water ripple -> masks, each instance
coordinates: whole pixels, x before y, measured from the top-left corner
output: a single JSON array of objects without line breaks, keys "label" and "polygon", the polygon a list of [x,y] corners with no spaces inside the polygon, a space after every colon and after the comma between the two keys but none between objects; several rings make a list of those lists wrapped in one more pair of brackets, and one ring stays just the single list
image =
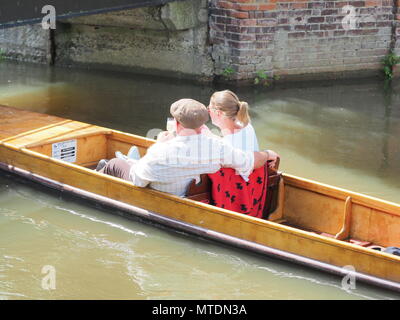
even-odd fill
[{"label": "water ripple", "polygon": [[[67,212],[85,219],[95,222],[105,224],[113,228],[116,228],[125,232],[132,234],[136,236],[140,236],[147,237],[145,233],[141,231],[135,231],[118,224],[109,221],[105,221],[76,211],[71,209],[62,207],[57,205],[50,204],[45,200],[43,200],[38,197],[33,197],[29,194],[23,191],[18,190],[17,192],[19,196],[30,201],[34,201],[38,203],[47,208],[60,210],[61,211]],[[12,210],[7,209],[3,209],[5,214],[12,215],[17,212]],[[34,224],[39,227],[43,227],[43,224],[38,224],[31,220],[25,220]],[[30,217],[25,219],[31,219]]]},{"label": "water ripple", "polygon": [[102,220],[94,217],[83,214],[71,209],[65,208],[59,206],[55,206],[53,207],[59,210],[64,211],[65,211],[72,214],[91,221],[104,224],[109,226],[113,228],[116,228],[125,232],[132,234],[136,236],[140,236],[147,237],[147,236],[144,232],[140,231],[135,231],[118,224],[107,221]]}]

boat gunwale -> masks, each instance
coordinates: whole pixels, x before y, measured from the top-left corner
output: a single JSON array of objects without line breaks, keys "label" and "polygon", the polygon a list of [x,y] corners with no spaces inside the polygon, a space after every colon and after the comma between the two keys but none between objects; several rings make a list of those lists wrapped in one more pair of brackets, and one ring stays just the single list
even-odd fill
[{"label": "boat gunwale", "polygon": [[123,138],[127,137],[137,139],[140,141],[145,142],[143,145],[144,146],[149,146],[155,143],[157,141],[156,140],[145,137],[138,135],[130,133],[128,133],[113,129],[107,129],[110,130],[110,134],[117,140],[122,142],[126,142],[130,143],[133,141],[126,139]]},{"label": "boat gunwale", "polygon": [[[9,143],[0,142],[0,145],[17,152],[23,153],[33,158],[37,157],[44,161],[55,163],[55,164],[75,171],[104,179],[142,192],[146,192],[164,200],[175,201],[194,208],[201,209],[214,214],[218,214],[228,218],[262,226],[271,229],[292,234],[299,237],[318,242],[335,247],[339,247],[359,253],[364,254],[378,258],[396,262],[400,262],[400,257],[391,254],[362,247],[351,243],[338,240],[302,230],[298,228],[284,225],[275,222],[248,216],[232,211],[189,199],[147,188],[136,187],[130,182],[111,176],[103,174],[76,164],[70,163],[50,157],[35,151],[30,150],[24,147],[17,147]],[[288,175],[283,175],[292,179],[296,179],[296,177]],[[14,165],[5,163],[7,165],[18,167]],[[249,240],[248,241],[259,244],[255,241]],[[134,136],[140,139],[144,139],[139,136]],[[162,214],[164,217],[169,215]]]},{"label": "boat gunwale", "polygon": [[[71,132],[63,133],[59,136],[54,136],[47,139],[47,140],[34,142],[21,146],[21,148],[28,148],[26,149],[39,147],[45,145],[56,143],[61,141],[65,141],[66,139],[73,140],[71,139],[87,138],[93,136],[102,135],[106,135],[110,133],[109,130],[103,130],[103,128],[99,127],[98,128],[102,129],[101,130],[89,132],[85,132],[75,135],[71,137],[67,136],[71,134]],[[90,128],[90,126],[89,126],[85,128],[80,128],[75,131],[79,131],[81,130],[83,131]]]},{"label": "boat gunwale", "polygon": [[[383,213],[400,217],[400,204],[371,196],[359,193],[342,188],[337,187],[309,179],[299,177],[291,174],[283,173],[285,184],[296,188],[305,190],[344,201],[350,196],[352,203],[367,207],[372,209],[381,211]],[[383,206],[378,206],[377,203],[378,203]],[[394,210],[394,212],[389,210]]]}]

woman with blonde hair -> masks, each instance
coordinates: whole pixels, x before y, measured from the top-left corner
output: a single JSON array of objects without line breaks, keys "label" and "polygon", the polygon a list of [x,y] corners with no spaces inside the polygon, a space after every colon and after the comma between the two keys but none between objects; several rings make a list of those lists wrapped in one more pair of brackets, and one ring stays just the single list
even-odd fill
[{"label": "woman with blonde hair", "polygon": [[259,151],[259,146],[255,131],[251,123],[249,113],[248,111],[249,107],[247,102],[240,101],[236,94],[229,90],[215,92],[211,97],[209,107],[208,107],[211,119],[213,124],[220,128],[224,140],[229,144],[236,148],[246,151]]},{"label": "woman with blonde hair", "polygon": [[[258,218],[262,218],[266,217],[264,210],[266,207],[268,170],[264,167],[254,170],[250,176],[238,175],[232,168],[222,168],[216,173],[207,175],[211,181],[211,197],[212,203],[216,206]],[[259,151],[259,146],[255,131],[251,123],[249,113],[249,107],[247,102],[240,101],[236,94],[229,90],[215,92],[211,97],[208,109],[213,124],[217,126],[221,131],[223,140],[228,144],[235,148],[245,151]],[[266,150],[268,154],[278,155],[270,150]]]}]

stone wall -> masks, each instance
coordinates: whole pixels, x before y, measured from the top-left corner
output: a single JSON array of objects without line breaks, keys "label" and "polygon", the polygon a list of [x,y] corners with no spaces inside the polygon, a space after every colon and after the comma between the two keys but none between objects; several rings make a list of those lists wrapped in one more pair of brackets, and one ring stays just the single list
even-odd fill
[{"label": "stone wall", "polygon": [[164,6],[129,10],[104,14],[70,19],[59,24],[56,31],[56,63],[60,64],[92,66],[103,68],[129,70],[138,72],[177,77],[192,78],[203,80],[211,80],[213,75],[213,63],[208,51],[208,17],[207,12],[208,4],[207,0],[191,0],[180,2],[171,2]]},{"label": "stone wall", "polygon": [[26,61],[38,63],[49,63],[51,56],[50,34],[48,30],[43,30],[40,25],[35,25],[33,26],[16,27],[7,29],[0,29],[0,48],[4,56],[13,60]]},{"label": "stone wall", "polygon": [[[43,30],[40,25],[19,27],[8,29],[0,29],[0,47],[7,58],[33,62],[48,63],[54,59],[55,65],[61,65],[91,67],[102,69],[120,70],[172,77],[191,78],[202,81],[211,81],[214,73],[213,61],[209,53],[208,36],[208,0],[187,0],[168,3],[162,6],[133,9],[102,14],[71,18],[57,21],[57,28],[51,38],[48,30]],[[52,47],[55,55],[51,57]]]},{"label": "stone wall", "polygon": [[[258,71],[269,76],[278,75],[282,78],[312,79],[374,75],[381,74],[381,60],[392,49],[400,56],[400,0],[352,0],[348,1],[334,0],[186,0],[169,3],[165,5],[68,19],[59,21],[53,35],[39,26],[27,26],[9,29],[0,29],[0,46],[6,57],[20,60],[47,63],[54,61],[57,65],[86,66],[104,69],[117,69],[173,77],[191,78],[203,81],[209,81],[220,75],[233,80],[253,81]],[[346,5],[354,9],[343,10]],[[395,74],[400,74],[398,67]]]},{"label": "stone wall", "polygon": [[[232,68],[236,71],[231,77],[235,79],[252,79],[258,71],[265,71],[269,75],[294,78],[316,78],[376,74],[382,69],[381,60],[393,46],[400,52],[400,44],[391,41],[400,36],[400,28],[394,29],[395,15],[399,1],[383,0],[324,1],[296,0],[211,0],[210,32],[213,56],[217,74],[222,74],[226,68]],[[350,10],[343,9],[348,5],[353,6],[354,16]],[[346,21],[355,23],[346,25]]]}]

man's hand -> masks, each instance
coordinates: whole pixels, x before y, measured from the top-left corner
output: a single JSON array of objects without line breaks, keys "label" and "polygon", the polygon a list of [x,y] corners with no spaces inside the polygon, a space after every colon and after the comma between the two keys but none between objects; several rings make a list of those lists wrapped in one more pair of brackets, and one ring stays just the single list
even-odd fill
[{"label": "man's hand", "polygon": [[265,153],[267,153],[267,157],[268,167],[270,168],[274,168],[276,166],[276,162],[277,160],[280,156],[275,152],[271,150],[265,150]]},{"label": "man's hand", "polygon": [[221,138],[221,137],[215,134],[205,125],[204,124],[201,128],[200,126],[201,132],[201,134],[203,134],[209,137],[213,138],[217,138],[217,139]]},{"label": "man's hand", "polygon": [[269,167],[274,167],[279,156],[278,154],[271,150],[264,150],[266,151],[258,152],[254,152],[254,169],[260,168],[260,167],[264,166],[267,161],[269,161],[268,164]]},{"label": "man's hand", "polygon": [[160,132],[157,137],[157,142],[165,142],[174,138],[175,137],[173,133],[166,131],[162,131],[164,132]]}]

